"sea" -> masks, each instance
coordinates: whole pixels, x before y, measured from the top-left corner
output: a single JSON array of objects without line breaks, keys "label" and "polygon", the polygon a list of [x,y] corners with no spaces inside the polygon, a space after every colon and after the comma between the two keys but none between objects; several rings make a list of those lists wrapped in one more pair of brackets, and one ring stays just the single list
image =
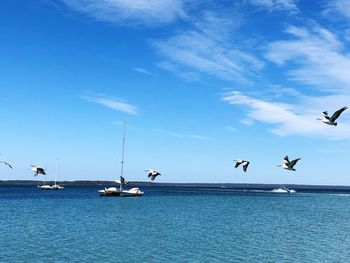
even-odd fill
[{"label": "sea", "polygon": [[141,197],[99,197],[97,191],[102,186],[66,186],[64,190],[56,191],[37,190],[33,185],[0,185],[0,262],[350,262],[350,192],[317,192],[275,193],[268,190],[238,190],[214,188],[147,186],[141,187],[145,194]]}]

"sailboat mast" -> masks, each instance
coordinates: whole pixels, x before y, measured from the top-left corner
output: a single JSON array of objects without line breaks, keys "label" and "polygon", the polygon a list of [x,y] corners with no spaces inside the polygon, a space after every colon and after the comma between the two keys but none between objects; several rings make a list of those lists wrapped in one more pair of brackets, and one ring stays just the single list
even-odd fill
[{"label": "sailboat mast", "polygon": [[[125,140],[125,127],[126,125],[124,120],[123,138],[122,141],[122,152],[121,167],[121,175],[119,176],[123,177],[124,169],[124,156]],[[122,182],[120,185],[120,190],[122,190]],[[122,181],[121,179],[120,181]]]},{"label": "sailboat mast", "polygon": [[[46,185],[46,175],[45,174],[41,175],[43,176],[43,185]],[[45,161],[45,172],[47,169],[47,161]]]},{"label": "sailboat mast", "polygon": [[56,168],[55,181],[55,186],[57,184],[58,172],[58,156],[56,159]]}]

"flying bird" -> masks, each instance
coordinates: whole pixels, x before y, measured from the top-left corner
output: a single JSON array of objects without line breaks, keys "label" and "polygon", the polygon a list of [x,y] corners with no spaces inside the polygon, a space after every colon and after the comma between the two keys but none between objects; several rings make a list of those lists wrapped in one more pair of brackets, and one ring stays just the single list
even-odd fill
[{"label": "flying bird", "polygon": [[36,176],[40,174],[45,175],[46,175],[45,170],[42,168],[38,166],[32,165],[31,166],[31,170],[33,171],[35,177]]},{"label": "flying bird", "polygon": [[152,181],[154,181],[156,177],[161,175],[162,174],[152,169],[148,169],[144,171],[147,172],[148,172],[148,178],[151,178]]},{"label": "flying bird", "polygon": [[347,107],[342,107],[342,108],[333,113],[334,114],[330,117],[328,116],[328,112],[326,111],[323,112],[323,117],[322,119],[318,118],[317,120],[320,120],[326,124],[330,125],[337,126],[337,124],[336,120],[340,115],[341,113],[347,109]]},{"label": "flying bird", "polygon": [[116,184],[117,183],[123,186],[129,183],[128,180],[127,182],[123,176],[120,176],[120,180],[116,180]]},{"label": "flying bird", "polygon": [[13,167],[8,163],[4,161],[0,161],[0,163],[4,163],[6,165],[10,168],[13,169]]},{"label": "flying bird", "polygon": [[294,160],[290,161],[289,162],[289,157],[286,155],[284,158],[283,163],[282,165],[278,165],[278,166],[283,168],[283,169],[295,171],[294,167],[296,164],[301,158],[298,158]]},{"label": "flying bird", "polygon": [[236,168],[242,164],[243,170],[245,172],[246,172],[250,162],[245,160],[237,159],[238,160],[233,160],[236,162],[235,167]]}]

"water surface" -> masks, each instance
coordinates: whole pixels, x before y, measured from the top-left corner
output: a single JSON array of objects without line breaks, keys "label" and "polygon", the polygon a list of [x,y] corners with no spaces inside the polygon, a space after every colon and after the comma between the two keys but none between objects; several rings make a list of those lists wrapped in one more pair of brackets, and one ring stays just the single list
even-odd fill
[{"label": "water surface", "polygon": [[152,262],[349,262],[350,254],[350,194],[314,193],[276,194],[267,192],[233,191],[225,189],[207,189],[164,187],[142,187],[146,194],[142,197],[125,198],[99,197],[97,193],[98,187],[67,187],[62,191],[48,191],[38,190],[31,186],[0,186],[0,234],[2,242],[0,249],[0,262],[120,262],[129,261]]}]

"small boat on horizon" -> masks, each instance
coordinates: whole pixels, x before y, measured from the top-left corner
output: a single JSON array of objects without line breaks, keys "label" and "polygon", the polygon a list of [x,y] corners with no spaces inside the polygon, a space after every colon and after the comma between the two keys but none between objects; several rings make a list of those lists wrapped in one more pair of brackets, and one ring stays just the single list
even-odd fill
[{"label": "small boat on horizon", "polygon": [[125,130],[125,121],[124,124],[124,128],[122,144],[122,151],[121,170],[120,181],[116,180],[115,183],[119,184],[119,188],[115,187],[110,187],[100,190],[98,190],[99,195],[105,197],[109,196],[116,197],[132,197],[141,196],[145,193],[140,190],[140,189],[136,187],[126,190],[123,189],[123,186],[127,185],[129,182],[125,180],[123,176],[124,170],[124,160]]},{"label": "small boat on horizon", "polygon": [[[62,190],[65,188],[61,185],[57,184],[58,174],[58,157],[56,160],[56,167],[55,180],[54,185],[49,185],[45,183],[45,180],[43,180],[43,185],[38,185],[37,188],[41,190]],[[46,174],[45,172],[41,174],[43,174],[44,177]]]},{"label": "small boat on horizon", "polygon": [[286,187],[279,187],[281,188],[274,189],[270,192],[277,193],[295,193],[297,192],[293,189],[290,189]]}]

